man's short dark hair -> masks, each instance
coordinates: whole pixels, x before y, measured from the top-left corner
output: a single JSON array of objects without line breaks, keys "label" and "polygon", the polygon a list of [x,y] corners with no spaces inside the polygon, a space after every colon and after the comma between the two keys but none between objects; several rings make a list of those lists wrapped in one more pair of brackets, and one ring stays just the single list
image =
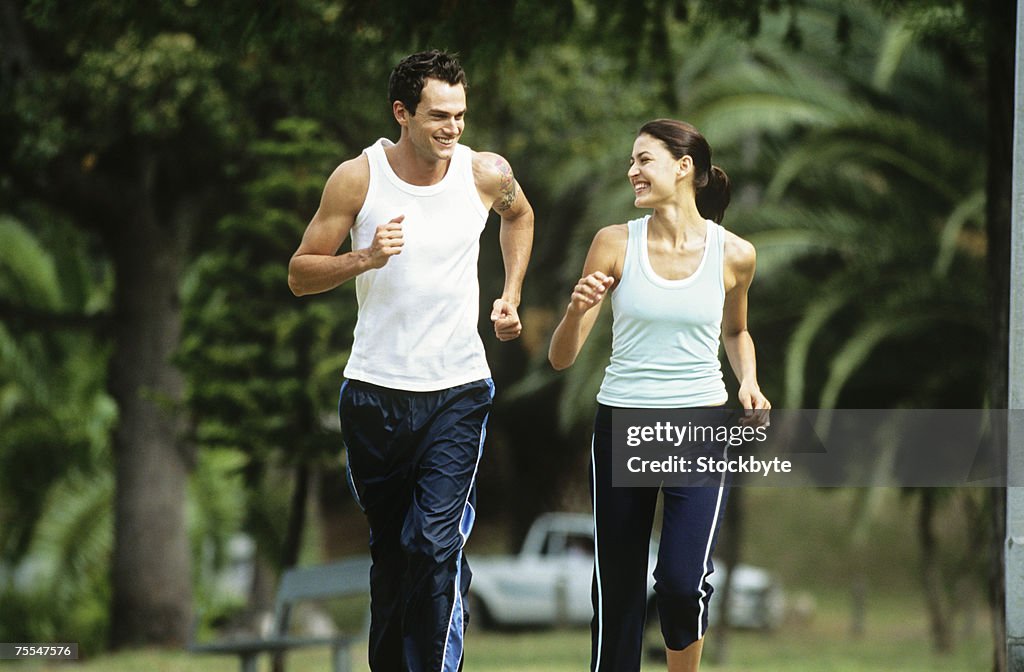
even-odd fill
[{"label": "man's short dark hair", "polygon": [[392,71],[389,81],[389,100],[393,103],[400,100],[413,116],[421,98],[421,93],[426,79],[431,78],[437,79],[454,86],[460,84],[468,88],[465,73],[456,56],[439,50],[432,50],[412,54],[402,59]]}]

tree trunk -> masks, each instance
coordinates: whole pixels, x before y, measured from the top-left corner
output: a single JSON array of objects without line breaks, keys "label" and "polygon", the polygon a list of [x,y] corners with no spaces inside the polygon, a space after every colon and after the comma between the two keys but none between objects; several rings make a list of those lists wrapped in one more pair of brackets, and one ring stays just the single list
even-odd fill
[{"label": "tree trunk", "polygon": [[[281,555],[279,560],[282,570],[294,567],[298,563],[307,516],[307,503],[310,484],[310,471],[308,459],[301,459],[294,465],[294,488],[290,502],[287,527]],[[313,351],[313,334],[307,324],[296,336],[295,341],[297,353],[297,369],[303,380],[310,380],[314,374],[314,365],[309,354]],[[305,395],[300,406],[300,430],[304,437],[312,437],[319,429],[319,419],[310,397]]]},{"label": "tree trunk", "polygon": [[718,600],[720,617],[717,623],[712,640],[713,644],[709,661],[712,665],[719,666],[728,664],[731,623],[729,606],[731,599],[735,570],[741,559],[744,531],[743,522],[744,518],[743,503],[745,496],[745,488],[741,486],[731,489],[725,513],[724,528],[719,546],[721,558],[727,571],[726,579],[720,593],[713,597]]},{"label": "tree trunk", "polygon": [[119,422],[114,437],[116,487],[114,547],[112,565],[112,606],[110,640],[114,648],[145,645],[181,646],[187,639],[191,608],[190,556],[185,517],[186,488],[190,457],[183,443],[183,424],[179,412],[183,390],[183,378],[170,362],[179,345],[181,319],[178,292],[187,239],[187,220],[195,214],[183,210],[160,221],[152,194],[155,170],[152,160],[141,172],[144,183],[131,221],[119,228],[120,238],[109,241],[116,272],[116,304],[113,330],[115,347],[111,361],[110,389],[119,406]]},{"label": "tree trunk", "polygon": [[860,640],[864,638],[866,630],[868,582],[863,566],[863,553],[858,550],[856,565],[851,581],[850,589],[851,609],[851,615],[849,632],[851,639]]},{"label": "tree trunk", "polygon": [[[851,615],[849,635],[853,639],[861,639],[866,635],[867,604],[869,589],[868,575],[866,569],[868,558],[871,552],[871,527],[884,503],[885,491],[879,488],[858,488],[853,503],[853,519],[850,535],[849,550],[852,567],[850,583]],[[875,470],[881,468],[878,463]]]},{"label": "tree trunk", "polygon": [[[986,14],[988,139],[987,192],[986,220],[987,224],[989,276],[991,293],[992,327],[990,387],[990,406],[1001,410],[1008,407],[1008,381],[1010,250],[1014,92],[1016,1],[992,0],[988,5]],[[1003,672],[1007,669],[1006,650],[1004,540],[1006,508],[1005,491],[993,489],[991,496],[993,531],[991,550],[993,556],[990,586],[994,644],[993,671]],[[1005,447],[1005,432],[995,432],[999,447]]]},{"label": "tree trunk", "polygon": [[1005,615],[1005,562],[1003,542],[1006,534],[1006,490],[1001,488],[990,488],[988,495],[992,519],[992,548],[989,577],[989,599],[992,622],[993,648],[993,672],[1007,672],[1007,635]]},{"label": "tree trunk", "polygon": [[[305,462],[295,466],[294,473],[295,484],[290,504],[288,524],[284,541],[281,562],[282,570],[295,567],[298,561],[306,518],[306,506],[310,481],[309,468]],[[285,659],[286,653],[282,651],[274,654],[272,658],[272,672],[285,672]]]},{"label": "tree trunk", "polygon": [[933,528],[935,501],[934,489],[925,488],[921,491],[918,521],[918,532],[921,551],[922,581],[926,600],[933,651],[942,654],[950,653],[953,649],[953,638],[950,617],[951,607],[947,604],[938,555],[938,547]]}]

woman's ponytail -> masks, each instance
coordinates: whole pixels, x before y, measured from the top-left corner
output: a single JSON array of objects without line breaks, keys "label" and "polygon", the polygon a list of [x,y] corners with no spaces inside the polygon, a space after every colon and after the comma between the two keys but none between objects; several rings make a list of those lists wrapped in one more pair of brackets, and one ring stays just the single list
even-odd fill
[{"label": "woman's ponytail", "polygon": [[731,195],[730,181],[725,171],[718,166],[712,165],[710,170],[707,174],[707,180],[704,186],[696,188],[695,201],[701,216],[721,224],[726,209],[729,204]]}]

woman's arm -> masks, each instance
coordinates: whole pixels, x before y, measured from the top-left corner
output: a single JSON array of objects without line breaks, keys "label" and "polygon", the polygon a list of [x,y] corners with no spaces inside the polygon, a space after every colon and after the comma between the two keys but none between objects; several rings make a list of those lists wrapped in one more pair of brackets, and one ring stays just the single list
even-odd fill
[{"label": "woman's arm", "polygon": [[755,347],[747,326],[748,291],[754,275],[756,260],[756,251],[750,243],[732,234],[728,234],[725,249],[725,277],[726,293],[722,325],[723,341],[727,357],[740,386],[738,394],[739,400],[744,409],[771,409],[771,404],[761,391],[757,381]]},{"label": "woman's arm", "polygon": [[583,276],[574,287],[570,302],[561,321],[553,333],[548,356],[549,361],[555,370],[563,370],[573,364],[595,323],[606,293],[620,277],[628,232],[626,224],[604,227],[595,236],[584,265]]}]

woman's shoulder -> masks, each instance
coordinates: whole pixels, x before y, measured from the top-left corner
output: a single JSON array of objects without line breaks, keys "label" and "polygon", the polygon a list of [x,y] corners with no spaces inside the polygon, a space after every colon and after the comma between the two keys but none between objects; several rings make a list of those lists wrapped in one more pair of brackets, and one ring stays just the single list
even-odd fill
[{"label": "woman's shoulder", "polygon": [[754,274],[756,262],[756,250],[752,243],[725,229],[720,227],[724,240],[723,244],[726,288],[727,290],[738,285],[749,286]]},{"label": "woman's shoulder", "polygon": [[597,231],[592,242],[585,268],[585,273],[599,270],[618,279],[621,275],[629,233],[627,224],[617,224],[603,227]]},{"label": "woman's shoulder", "polygon": [[724,240],[724,262],[735,271],[752,271],[756,261],[756,250],[752,243],[729,231],[724,228],[720,227]]},{"label": "woman's shoulder", "polygon": [[628,239],[629,229],[627,223],[623,223],[604,226],[598,230],[594,237],[594,245],[606,245],[613,246],[624,245]]}]

